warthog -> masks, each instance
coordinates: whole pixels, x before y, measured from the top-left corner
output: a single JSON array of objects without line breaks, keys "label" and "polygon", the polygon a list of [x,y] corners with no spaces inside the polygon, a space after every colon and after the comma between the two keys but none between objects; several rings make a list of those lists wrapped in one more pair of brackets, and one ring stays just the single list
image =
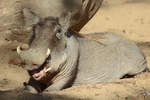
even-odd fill
[{"label": "warthog", "polygon": [[31,78],[27,86],[28,90],[32,86],[39,92],[46,90],[60,90],[69,87],[73,85],[84,84],[92,84],[102,82],[112,82],[117,80],[121,78],[126,75],[134,75],[144,71],[147,67],[146,59],[141,51],[136,45],[135,43],[119,35],[112,33],[94,33],[83,36],[82,35],[78,35],[74,32],[69,29],[70,17],[69,16],[57,18],[53,17],[49,17],[44,19],[40,19],[40,22],[34,26],[32,39],[30,40],[29,47],[25,49],[21,46],[17,47],[17,51],[25,65],[24,68],[28,70],[28,71],[31,76]]}]

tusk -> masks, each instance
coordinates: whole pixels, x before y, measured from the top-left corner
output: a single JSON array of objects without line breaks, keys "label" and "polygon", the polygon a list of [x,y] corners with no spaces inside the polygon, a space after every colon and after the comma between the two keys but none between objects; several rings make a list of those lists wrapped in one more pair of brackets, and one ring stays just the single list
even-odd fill
[{"label": "tusk", "polygon": [[48,47],[48,49],[46,55],[48,57],[50,55],[51,51]]},{"label": "tusk", "polygon": [[48,69],[44,70],[45,72],[46,73],[52,69],[50,66]]},{"label": "tusk", "polygon": [[20,54],[21,52],[20,46],[18,46],[17,49],[17,53]]}]

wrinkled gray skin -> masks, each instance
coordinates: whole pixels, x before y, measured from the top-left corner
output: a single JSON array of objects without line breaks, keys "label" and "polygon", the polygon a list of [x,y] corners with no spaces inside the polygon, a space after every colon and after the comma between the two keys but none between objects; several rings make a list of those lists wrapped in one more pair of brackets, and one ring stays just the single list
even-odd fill
[{"label": "wrinkled gray skin", "polygon": [[[95,37],[97,38],[90,39],[79,36],[75,33],[69,30],[68,31],[69,23],[69,17],[60,18],[58,19],[51,17],[43,19],[37,24],[35,26],[33,31],[34,35],[30,44],[30,48],[27,50],[21,52],[20,55],[21,59],[26,63],[25,68],[29,70],[34,70],[32,69],[38,68],[45,62],[46,56],[46,52],[48,48],[51,50],[51,54],[48,56],[50,57],[48,65],[53,70],[50,70],[48,76],[39,81],[35,81],[32,77],[29,82],[26,88],[31,92],[37,92],[32,90],[35,88],[40,92],[44,90],[50,90],[48,91],[56,90],[60,90],[69,87],[73,85],[86,84],[92,84],[102,82],[112,82],[117,80],[128,74],[129,75],[134,75],[144,71],[147,67],[146,59],[140,49],[137,47],[135,43],[119,35],[111,33],[93,33],[90,35],[85,35],[88,37]],[[34,64],[36,67],[31,66]],[[66,24],[60,24],[64,22]]]}]

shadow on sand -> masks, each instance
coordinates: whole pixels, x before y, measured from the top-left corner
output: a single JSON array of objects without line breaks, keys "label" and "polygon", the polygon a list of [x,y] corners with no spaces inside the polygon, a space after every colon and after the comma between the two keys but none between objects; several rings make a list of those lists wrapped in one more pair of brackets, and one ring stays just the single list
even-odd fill
[{"label": "shadow on sand", "polygon": [[8,91],[0,91],[0,100],[91,100],[93,99],[88,99],[84,98],[84,99],[79,98],[75,98],[69,97],[65,95],[51,94],[46,93],[40,94],[33,94],[17,90],[10,90]]}]

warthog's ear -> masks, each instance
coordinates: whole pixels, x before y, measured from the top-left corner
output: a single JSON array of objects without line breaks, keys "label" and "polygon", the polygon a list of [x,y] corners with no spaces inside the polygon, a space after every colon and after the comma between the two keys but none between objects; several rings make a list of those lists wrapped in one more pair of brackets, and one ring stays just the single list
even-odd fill
[{"label": "warthog's ear", "polygon": [[38,23],[40,20],[40,18],[35,14],[31,11],[29,10],[31,9],[24,8],[23,10],[23,14],[25,26],[31,26]]},{"label": "warthog's ear", "polygon": [[69,12],[67,13],[66,13],[60,16],[59,19],[59,23],[63,28],[64,33],[65,32],[70,28],[70,24],[72,16],[72,14],[73,13]]}]

